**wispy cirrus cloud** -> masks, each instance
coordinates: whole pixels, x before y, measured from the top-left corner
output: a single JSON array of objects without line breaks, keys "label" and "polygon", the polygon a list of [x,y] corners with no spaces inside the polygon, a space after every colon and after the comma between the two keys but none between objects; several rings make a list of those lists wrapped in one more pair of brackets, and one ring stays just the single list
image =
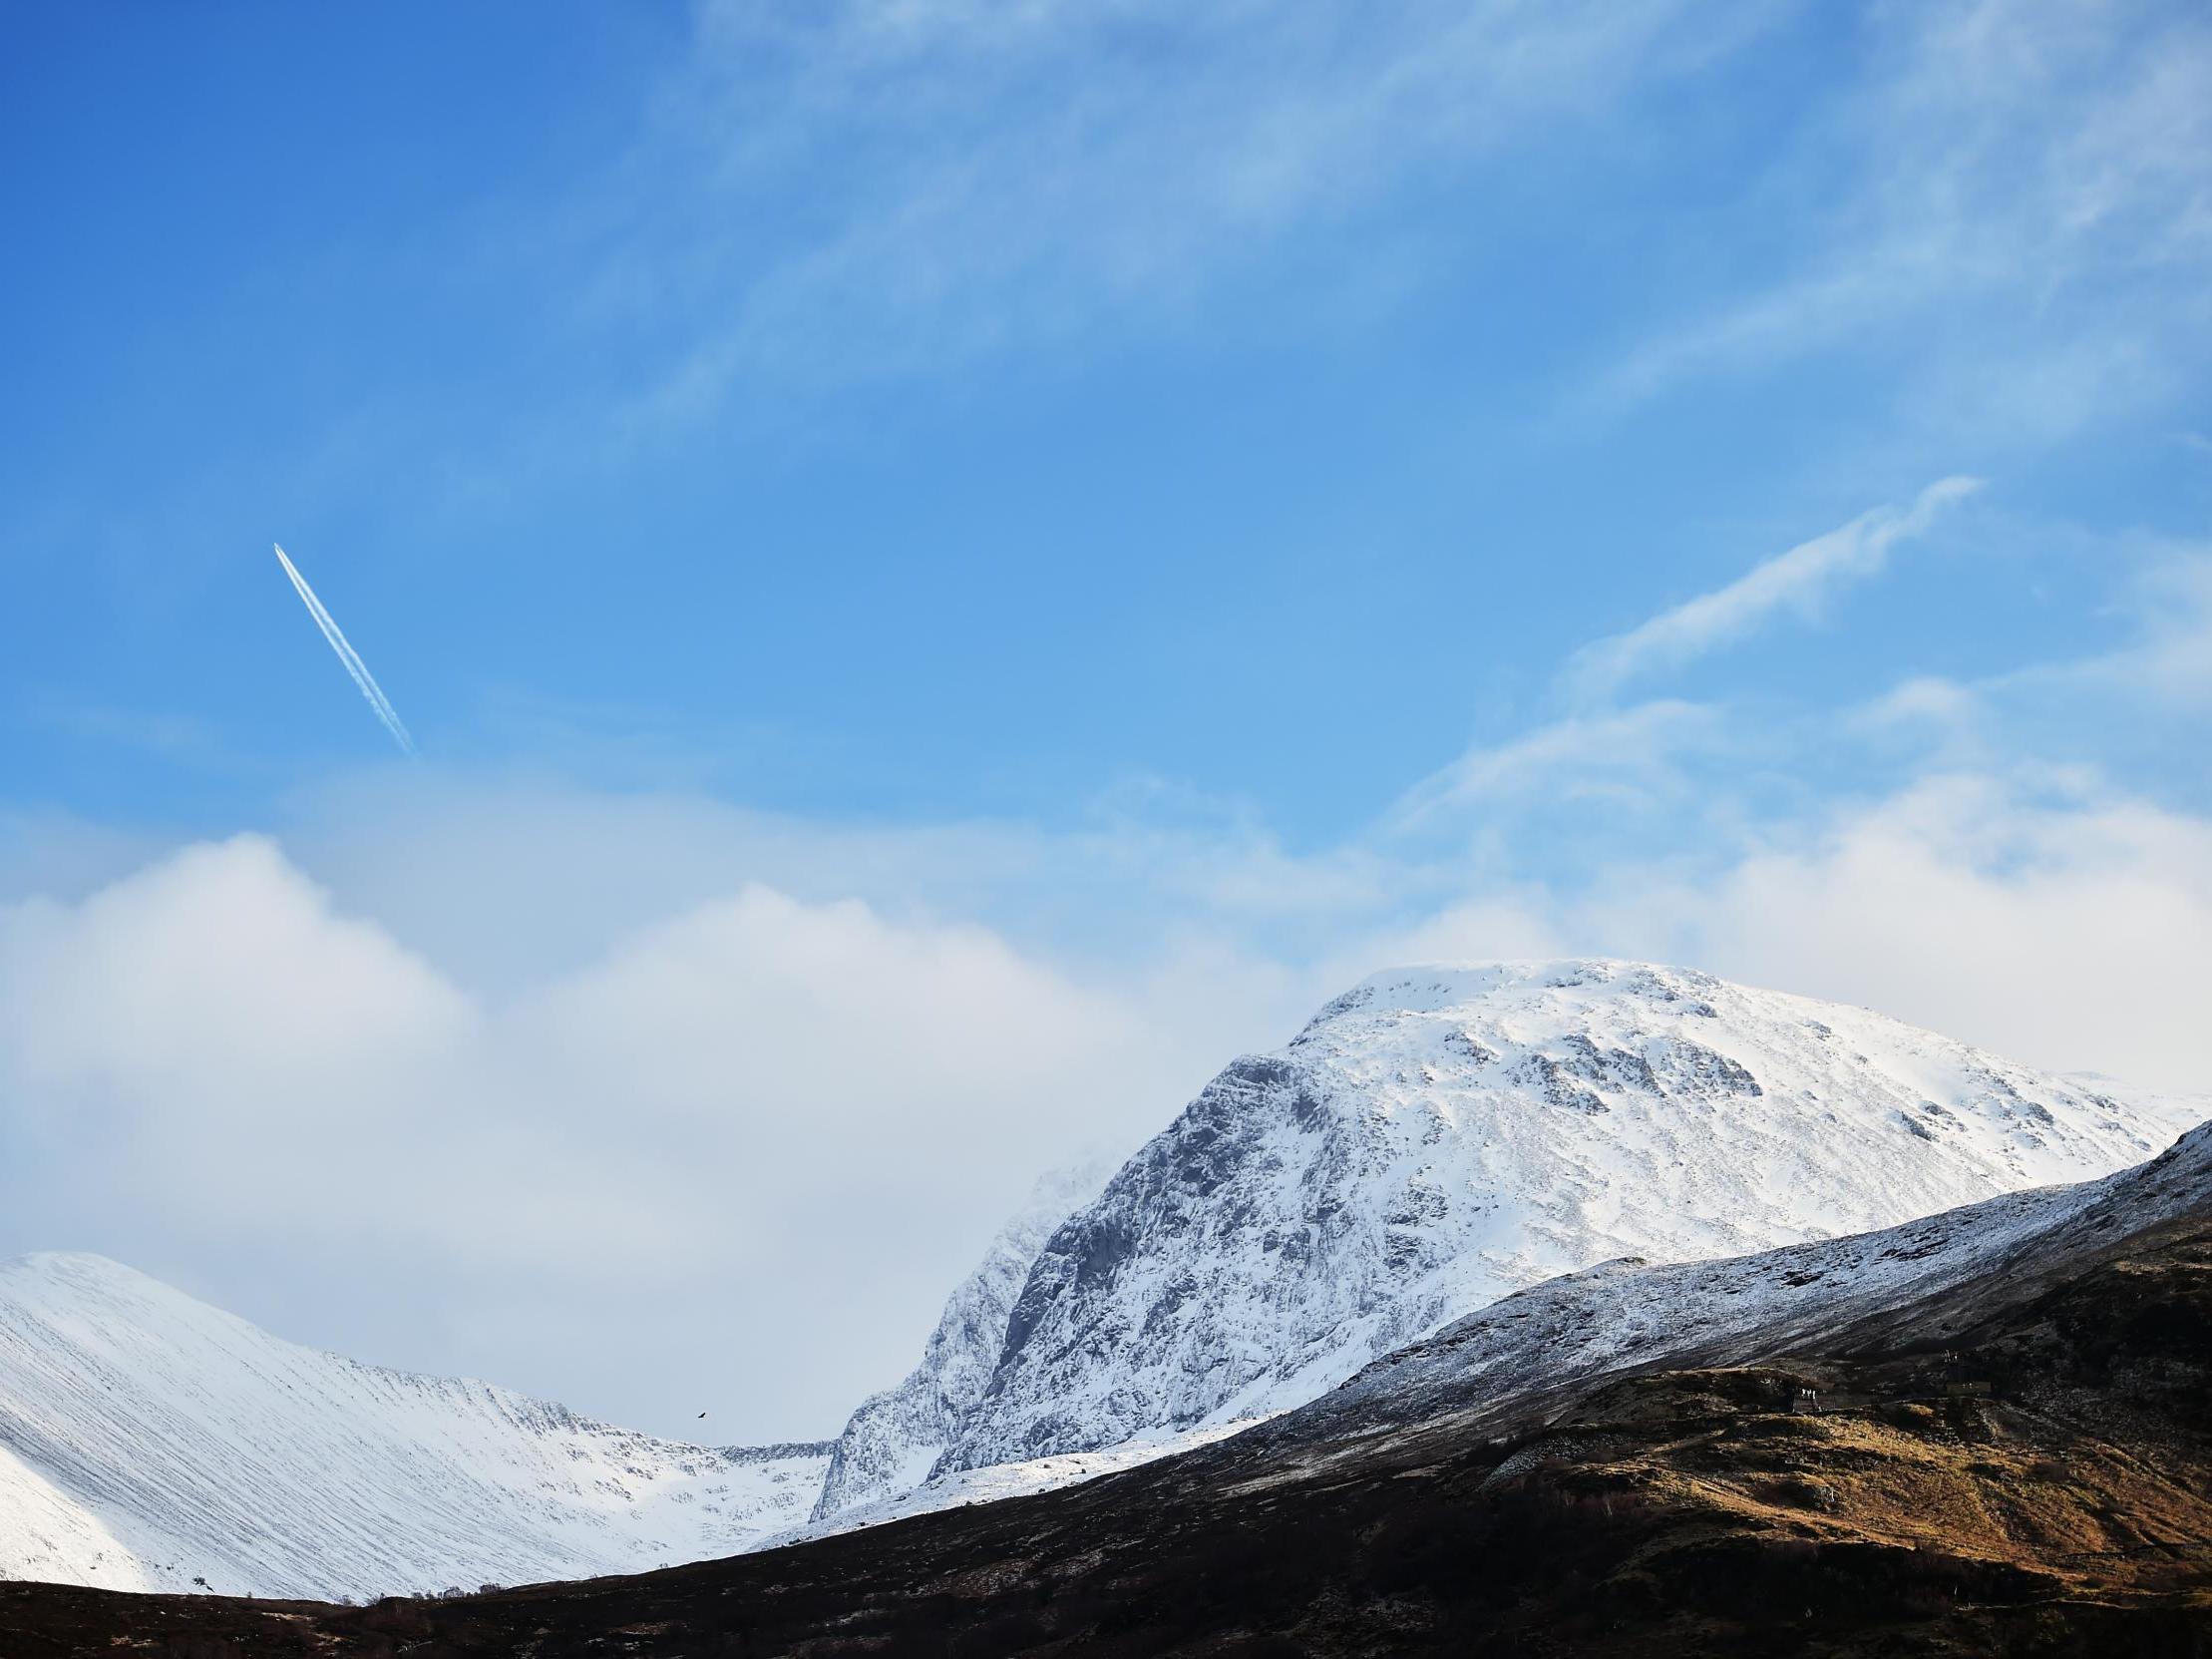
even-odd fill
[{"label": "wispy cirrus cloud", "polygon": [[1393,831],[1409,832],[1482,806],[1538,794],[1552,801],[1575,800],[1619,806],[1640,797],[1672,793],[1679,787],[1681,760],[1687,751],[1719,740],[1724,726],[1718,710],[1682,699],[1657,699],[1622,710],[1569,715],[1498,743],[1474,746],[1400,796],[1384,820]]},{"label": "wispy cirrus cloud", "polygon": [[1585,645],[1570,660],[1562,677],[1572,693],[1583,700],[1604,699],[1641,675],[1673,669],[1746,636],[1778,616],[1811,619],[1840,588],[1880,575],[1894,546],[1925,532],[1947,508],[1977,491],[1982,481],[1953,476],[1926,487],[1908,508],[1879,507],[1844,525],[1764,561],[1725,586],[1682,603],[1622,633]]},{"label": "wispy cirrus cloud", "polygon": [[1866,70],[1836,110],[1789,133],[1764,187],[1741,207],[1781,228],[1799,255],[1769,262],[1766,276],[1649,336],[1601,379],[1597,406],[1619,410],[1714,375],[1768,371],[1838,347],[1895,362],[1911,392],[1904,411],[1983,442],[2047,439],[2174,395],[2203,364],[2212,293],[2212,24],[2199,7],[2147,0],[1941,0],[1858,13],[1852,27]]},{"label": "wispy cirrus cloud", "polygon": [[1753,566],[1734,581],[1659,613],[1625,632],[1591,641],[1569,656],[1556,682],[1569,711],[1502,740],[1473,746],[1402,794],[1381,820],[1391,834],[1413,834],[1521,802],[1576,803],[1616,811],[1660,806],[1696,793],[1699,768],[1724,756],[1740,760],[1770,741],[1720,705],[1661,695],[1616,707],[1617,694],[1639,679],[1658,677],[1749,636],[1779,619],[1812,619],[1838,590],[1880,575],[1896,545],[1927,532],[1947,510],[1982,487],[1979,480],[1956,476],[1930,484],[1909,505],[1880,507]]},{"label": "wispy cirrus cloud", "polygon": [[[1782,8],[1674,0],[1528,7],[1506,0],[1418,1],[1353,14],[1308,0],[1258,0],[1200,9],[1147,0],[1001,7],[849,0],[812,7],[711,4],[702,10],[695,57],[629,175],[641,205],[616,265],[594,289],[622,304],[689,309],[702,319],[631,414],[641,421],[695,416],[751,382],[832,382],[941,368],[1020,344],[1057,343],[1131,317],[1170,324],[1305,226],[1353,221],[1421,178],[1519,148],[1555,145],[1567,126],[1617,121],[1642,89],[1696,74],[1758,34]],[[1371,241],[1332,267],[1349,287],[1372,282],[1392,255]],[[733,224],[784,225],[784,233],[738,235]],[[788,180],[804,176],[808,200],[792,203]]]}]

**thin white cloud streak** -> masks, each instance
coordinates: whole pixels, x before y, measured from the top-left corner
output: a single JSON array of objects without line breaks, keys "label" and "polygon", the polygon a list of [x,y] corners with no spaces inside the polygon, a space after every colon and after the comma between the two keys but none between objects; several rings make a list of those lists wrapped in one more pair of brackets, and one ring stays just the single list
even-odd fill
[{"label": "thin white cloud streak", "polygon": [[2115,729],[2153,736],[2183,730],[2212,711],[2212,546],[2150,540],[2135,555],[2143,564],[2125,583],[2112,609],[2130,620],[2134,635],[2125,645],[2093,654],[2026,664],[1962,681],[1935,675],[1912,676],[1843,718],[1846,724],[1869,732],[1913,726],[1957,740],[1953,752],[1990,759],[1989,743],[2028,724],[2041,729],[2046,745],[2063,732],[2077,729],[2111,742]]},{"label": "thin white cloud streak", "polygon": [[[644,309],[695,302],[710,321],[630,413],[639,425],[701,417],[747,380],[837,382],[935,369],[1039,340],[1078,341],[1131,317],[1172,324],[1288,234],[1368,211],[1421,172],[1560,141],[1563,124],[1614,120],[1638,91],[1700,72],[1772,23],[1780,8],[1675,0],[1527,7],[1510,0],[1427,1],[1356,16],[1305,0],[1257,0],[1212,10],[1137,0],[1106,6],[984,7],[845,2],[798,8],[725,3],[704,7],[695,65],[662,102],[663,124],[635,163],[650,188],[621,187],[656,216],[594,290],[603,302]],[[801,167],[812,182],[815,236],[764,250],[727,234],[728,217],[756,196],[768,202]],[[1367,240],[1338,272],[1349,288],[1375,283],[1377,266],[1421,254]],[[701,225],[693,203],[655,209],[668,177],[692,179],[718,210]]]},{"label": "thin white cloud streak", "polygon": [[1473,747],[1402,794],[1380,820],[1385,835],[1404,836],[1434,828],[1479,807],[1538,796],[1621,808],[1661,801],[1688,788],[1685,762],[1741,743],[1723,709],[1679,698],[1655,698],[1619,710],[1609,705],[1616,692],[1635,679],[1677,668],[1748,635],[1778,615],[1811,618],[1842,585],[1879,575],[1897,543],[1925,533],[1945,509],[1980,489],[1980,480],[1954,476],[1931,484],[1906,508],[1882,507],[1761,563],[1723,587],[1661,613],[1629,630],[1579,648],[1561,672],[1559,685],[1574,711],[1502,742]]},{"label": "thin white cloud streak", "polygon": [[280,545],[273,545],[276,557],[325,637],[370,706],[403,752],[411,756],[417,751],[408,730],[364,662]]},{"label": "thin white cloud streak", "polygon": [[1834,110],[1800,125],[1743,210],[1768,228],[1787,223],[1805,255],[1770,279],[1647,339],[1599,381],[1585,403],[1612,413],[1715,374],[1766,371],[1841,345],[1864,357],[1900,352],[1901,417],[1991,442],[2045,443],[2111,414],[2169,400],[2191,384],[2212,306],[2212,32],[2200,8],[2143,0],[1936,0],[1924,5],[1871,8],[1863,18],[1868,75]]},{"label": "thin white cloud streak", "polygon": [[1404,793],[1383,817],[1383,829],[1392,834],[1413,833],[1477,806],[1540,794],[1553,800],[1582,800],[1618,806],[1678,789],[1684,755],[1723,738],[1718,710],[1682,699],[1658,699],[1622,710],[1570,715],[1498,744],[1475,746]]},{"label": "thin white cloud streak", "polygon": [[2136,583],[2131,597],[2141,634],[2129,647],[2053,672],[2074,682],[2097,681],[2149,694],[2170,707],[2212,711],[2212,545],[2200,543],[2164,556]]},{"label": "thin white cloud streak", "polygon": [[[1572,127],[1639,117],[1648,95],[1724,63],[1790,17],[1792,6],[1643,0],[1621,6],[1416,3],[1357,18],[1299,0],[1256,0],[1210,11],[1137,0],[1102,6],[844,2],[817,6],[707,5],[691,72],[660,101],[664,122],[635,163],[639,177],[691,179],[701,201],[661,211],[593,288],[603,300],[648,311],[694,303],[703,325],[628,415],[637,426],[701,418],[749,380],[837,382],[932,370],[1040,340],[1079,342],[1131,316],[1175,324],[1286,234],[1383,209],[1406,184],[1532,146],[1556,153]],[[1802,252],[1761,283],[1637,345],[1587,401],[1613,412],[1714,370],[1770,365],[1901,323],[1939,321],[1898,367],[1925,413],[2038,439],[2172,390],[2205,329],[2212,246],[2212,33],[2191,9],[2140,0],[1935,0],[1926,6],[1869,8],[1858,21],[1860,74],[1828,84],[1774,137],[1778,155],[1739,204],[1747,242],[1763,245],[1781,220]],[[763,248],[728,234],[730,215],[803,166],[816,187],[814,237]],[[1353,269],[1401,293],[1442,253],[1433,235],[1363,238]]]},{"label": "thin white cloud streak", "polygon": [[1679,667],[1715,649],[1741,639],[1780,612],[1810,620],[1841,586],[1880,575],[1895,544],[1925,533],[1944,509],[1980,489],[1980,480],[1952,476],[1925,488],[1909,509],[1880,508],[1759,564],[1733,582],[1662,613],[1632,629],[1581,648],[1571,660],[1563,678],[1572,693],[1588,701],[1608,698],[1626,682],[1643,675]]}]

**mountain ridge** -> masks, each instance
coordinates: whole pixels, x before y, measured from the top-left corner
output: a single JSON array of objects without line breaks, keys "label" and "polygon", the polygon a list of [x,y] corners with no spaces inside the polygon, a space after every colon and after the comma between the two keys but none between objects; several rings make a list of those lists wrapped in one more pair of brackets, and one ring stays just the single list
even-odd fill
[{"label": "mountain ridge", "polygon": [[2146,1156],[2188,1118],[2190,1106],[2045,1074],[1866,1010],[1733,985],[1695,971],[1603,959],[1386,969],[1332,1000],[1282,1048],[1237,1059],[1046,1241],[1009,1317],[1005,1349],[980,1402],[932,1473],[1074,1452],[1299,1406],[1382,1354],[1515,1289],[1619,1255],[1709,1258],[1879,1226],[2022,1186],[2102,1174]]},{"label": "mountain ridge", "polygon": [[1090,1157],[1049,1173],[1036,1183],[1023,1206],[998,1230],[975,1268],[950,1293],[916,1368],[898,1384],[863,1401],[834,1442],[821,1492],[808,1519],[814,1522],[885,1501],[923,1482],[983,1392],[1002,1349],[1011,1307],[1043,1242],[1079,1202],[1095,1194],[1112,1172],[1104,1157]]},{"label": "mountain ridge", "polygon": [[[1118,1470],[1310,1402],[1387,1354],[1434,1339],[1509,1293],[1628,1254],[1714,1260],[1943,1210],[1987,1194],[2132,1163],[2202,1105],[2140,1094],[2101,1078],[2052,1077],[1874,1014],[1646,964],[1580,960],[1384,970],[1332,1000],[1277,1051],[1234,1059],[1181,1114],[1122,1164],[1047,1177],[951,1295],[914,1372],[858,1407],[834,1442],[710,1449],[633,1434],[485,1383],[394,1372],[297,1347],[105,1259],[46,1252],[0,1264],[0,1569],[145,1590],[202,1577],[218,1588],[328,1596],[631,1570]],[[347,1477],[332,1516],[320,1512],[328,1470]],[[33,1293],[73,1283],[77,1302]]]},{"label": "mountain ridge", "polygon": [[729,1551],[805,1517],[831,1450],[828,1444],[709,1449],[626,1431],[485,1382],[394,1371],[286,1342],[119,1263],[87,1253],[40,1252],[0,1263],[0,1447],[11,1466],[0,1482],[0,1571],[138,1590],[205,1583],[258,1595],[371,1596],[401,1589],[583,1575]]},{"label": "mountain ridge", "polygon": [[[1422,1347],[1435,1389],[1353,1386],[1249,1433],[1063,1490],[944,1508],[774,1550],[629,1577],[352,1610],[0,1584],[0,1636],[57,1659],[136,1647],[256,1659],[527,1651],[543,1659],[721,1652],[1180,1655],[1570,1653],[1601,1659],[2028,1655],[2065,1659],[2200,1653],[2212,1634],[2212,1127],[2198,1127],[2145,1164],[2093,1181],[1999,1198],[1881,1232],[1791,1246],[1730,1262],[1598,1269],[1547,1285],[1570,1330],[1608,1310],[1657,1341],[1623,1346],[1577,1377],[1499,1371],[1480,1327],[1511,1336],[1513,1297]],[[1669,1339],[1684,1272],[1788,1290],[1730,1331]],[[1896,1277],[1805,1274],[1808,1254],[1896,1263]]]}]

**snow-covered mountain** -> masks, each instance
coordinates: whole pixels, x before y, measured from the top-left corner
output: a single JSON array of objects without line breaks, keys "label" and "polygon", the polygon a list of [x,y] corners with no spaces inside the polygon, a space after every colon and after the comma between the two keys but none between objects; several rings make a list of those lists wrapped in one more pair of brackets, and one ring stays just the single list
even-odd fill
[{"label": "snow-covered mountain", "polygon": [[128,1268],[96,1256],[43,1254],[0,1263],[0,1576],[134,1589],[190,1589],[197,1579],[220,1593],[327,1598],[587,1576],[734,1553],[809,1516],[830,1454],[827,1444],[714,1450],[622,1431],[487,1384],[382,1370],[288,1343]]},{"label": "snow-covered mountain", "polygon": [[1096,1195],[1114,1168],[1104,1157],[1094,1157],[1042,1177],[1023,1206],[1000,1230],[973,1271],[952,1291],[916,1369],[897,1386],[862,1403],[836,1442],[811,1519],[818,1521],[906,1493],[925,1479],[978,1401],[1003,1349],[1008,1317],[1041,1246],[1075,1207]]},{"label": "snow-covered mountain", "polygon": [[1060,1489],[1204,1447],[1244,1432],[1255,1424],[1234,1422],[1185,1431],[1163,1439],[1137,1438],[1100,1451],[1059,1454],[1021,1462],[952,1471],[882,1498],[847,1504],[798,1527],[757,1540],[748,1549],[771,1549],[942,1510]]},{"label": "snow-covered mountain", "polygon": [[[1450,1415],[1462,1440],[1479,1438],[1488,1425],[1550,1416],[1563,1401],[1587,1401],[1593,1388],[1640,1373],[1764,1364],[1817,1355],[1819,1368],[1864,1349],[1936,1351],[1990,1317],[1994,1306],[2017,1306],[2159,1227],[2212,1209],[2212,1123],[2192,1129],[2154,1159],[2095,1180],[2013,1192],[1890,1228],[1724,1259],[1670,1264],[1620,1258],[1516,1292],[1364,1367],[1334,1391],[1259,1425],[1218,1424],[1100,1450],[949,1472],[896,1497],[862,1505],[762,1542],[765,1547],[805,1541],[836,1531],[1079,1483],[1242,1435],[1217,1469],[1239,1486],[1252,1479],[1252,1465],[1280,1457],[1291,1468],[1333,1462],[1347,1444],[1384,1447],[1394,1431],[1419,1431]],[[1526,1461],[1566,1453],[1587,1433],[1570,1427],[1515,1453]],[[1273,1486],[1285,1463],[1263,1478]]]},{"label": "snow-covered mountain", "polygon": [[[1890,1336],[1902,1325],[1922,1342],[1948,1341],[2003,1292],[2017,1296],[2040,1275],[2077,1272],[2086,1254],[2162,1223],[2212,1208],[2212,1123],[2192,1129],[2152,1161],[2094,1180],[2012,1193],[1882,1230],[1717,1261],[1668,1264],[1619,1259],[1515,1293],[1369,1365],[1338,1389],[1267,1426],[1270,1440],[1318,1440],[1422,1423],[1450,1411],[1496,1408],[1527,1394],[1628,1371],[1739,1365],[1788,1355],[1806,1343],[1829,1355]],[[1961,1308],[1930,1312],[1928,1306],[1969,1285],[1978,1293]]]},{"label": "snow-covered mountain", "polygon": [[[837,1443],[744,1450],[689,1447],[615,1429],[485,1384],[389,1372],[298,1347],[96,1256],[35,1256],[0,1264],[0,1574],[114,1586],[332,1596],[581,1576],[734,1553],[763,1543],[1050,1485],[1129,1465],[1312,1401],[1381,1356],[1474,1314],[1412,1360],[1362,1376],[1367,1394],[1444,1389],[1472,1368],[1501,1378],[1615,1364],[1665,1324],[1724,1338],[1736,1313],[1786,1311],[1801,1273],[1817,1273],[1823,1298],[1894,1289],[1915,1256],[1858,1242],[1803,1245],[2141,1163],[2207,1109],[2034,1071],[1870,1013],[1632,963],[1573,963],[1395,970],[1338,997],[1280,1051],[1238,1059],[1119,1171],[1089,1168],[1046,1180],[951,1297],[915,1373],[858,1409]],[[1906,1241],[1977,1261],[2064,1201],[2026,1195]],[[1581,1271],[1622,1257],[1694,1262],[1802,1245],[1786,1262]],[[1556,1281],[1485,1316],[1476,1311],[1546,1279]]]},{"label": "snow-covered mountain", "polygon": [[1045,1243],[1014,1306],[997,1368],[936,1471],[1021,1462],[1283,1410],[1312,1399],[1381,1355],[1522,1287],[1622,1255],[1673,1261],[1731,1255],[1892,1224],[2023,1187],[2101,1175],[2147,1158],[2198,1115],[2183,1105],[2039,1073],[1867,1011],[1726,984],[1693,972],[1604,961],[1404,969],[1374,976],[1330,1004],[1284,1049],[1236,1061]]}]

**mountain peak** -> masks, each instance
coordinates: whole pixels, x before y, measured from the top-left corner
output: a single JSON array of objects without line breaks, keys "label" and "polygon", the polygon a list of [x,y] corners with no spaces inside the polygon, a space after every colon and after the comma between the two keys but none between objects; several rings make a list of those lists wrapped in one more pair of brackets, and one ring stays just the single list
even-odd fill
[{"label": "mountain peak", "polygon": [[1301,1037],[1334,1023],[1429,1015],[1472,1005],[1492,1005],[1509,1001],[1540,1005],[1548,1001],[1592,1003],[1626,999],[1712,1016],[1710,995],[1738,989],[1699,971],[1657,964],[1609,958],[1564,958],[1560,959],[1445,962],[1404,965],[1372,973],[1316,1011]]},{"label": "mountain peak", "polygon": [[2164,1102],[2033,1071],[1869,1011],[1731,984],[1692,970],[1604,959],[1402,966],[1369,976],[1328,1004],[1282,1049],[1238,1059],[1045,1243],[1012,1310],[997,1371],[940,1471],[1073,1452],[1283,1409],[1313,1397],[1378,1355],[1523,1286],[1622,1256],[1666,1261],[1734,1255],[1889,1224],[2027,1186],[2098,1176],[2148,1157],[2182,1124]]}]

